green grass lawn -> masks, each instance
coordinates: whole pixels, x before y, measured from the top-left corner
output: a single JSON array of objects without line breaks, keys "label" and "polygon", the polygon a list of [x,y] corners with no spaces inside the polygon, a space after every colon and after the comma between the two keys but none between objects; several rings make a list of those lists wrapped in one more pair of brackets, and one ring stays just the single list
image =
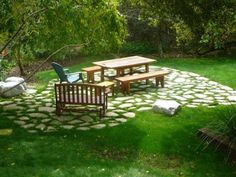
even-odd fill
[{"label": "green grass lawn", "polygon": [[[79,131],[61,131],[56,133],[38,134],[30,134],[16,125],[10,120],[0,117],[0,128],[13,128],[14,132],[11,136],[0,136],[0,177],[15,177],[19,176],[30,177],[79,177],[91,176],[139,177],[174,177],[178,176],[189,177],[231,177],[236,176],[235,164],[225,161],[227,155],[210,146],[206,148],[200,139],[196,135],[198,129],[203,127],[217,118],[217,111],[214,109],[209,109],[202,107],[196,109],[184,108],[175,116],[171,118],[160,114],[152,113],[152,111],[138,112],[136,118],[129,121],[116,127],[99,130],[92,130],[87,132]],[[227,58],[220,58],[214,59],[166,59],[158,60],[157,65],[165,66],[198,73],[211,79],[232,87],[236,89],[236,60]],[[54,71],[43,72],[38,74],[39,78],[45,82],[55,77]],[[88,58],[84,64],[72,67],[72,71],[76,71],[82,67],[92,65],[90,63],[98,58]]]}]

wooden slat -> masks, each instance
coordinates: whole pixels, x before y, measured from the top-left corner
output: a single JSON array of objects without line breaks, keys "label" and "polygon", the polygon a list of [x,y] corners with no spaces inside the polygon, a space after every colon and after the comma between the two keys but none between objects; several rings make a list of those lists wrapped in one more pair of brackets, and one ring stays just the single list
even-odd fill
[{"label": "wooden slat", "polygon": [[169,74],[169,71],[157,71],[153,72],[145,73],[134,75],[123,77],[119,77],[115,79],[122,82],[127,81],[133,81],[141,79],[145,79],[153,77],[161,76]]},{"label": "wooden slat", "polygon": [[[88,105],[98,105],[103,107],[104,108],[107,106],[106,101],[107,103],[107,99],[105,91],[105,87],[98,86],[91,84],[57,84],[59,85],[55,85],[55,93],[57,104],[69,104]],[[67,108],[63,108],[62,111],[65,110],[63,111],[72,110],[68,108]],[[59,112],[57,108],[57,113],[60,114],[60,110]]]}]

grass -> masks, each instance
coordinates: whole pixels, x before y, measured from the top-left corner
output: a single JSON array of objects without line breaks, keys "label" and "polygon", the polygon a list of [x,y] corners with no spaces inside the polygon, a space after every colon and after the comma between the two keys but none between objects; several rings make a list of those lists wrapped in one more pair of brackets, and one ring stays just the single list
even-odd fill
[{"label": "grass", "polygon": [[[138,112],[136,118],[116,127],[99,130],[94,130],[86,132],[80,131],[61,131],[56,133],[44,134],[29,134],[24,130],[20,128],[9,120],[0,117],[0,128],[12,128],[14,133],[10,136],[0,136],[0,177],[18,176],[33,177],[31,176],[44,177],[61,177],[68,176],[72,177],[85,176],[96,176],[149,177],[174,177],[178,176],[193,177],[209,176],[210,177],[232,177],[236,175],[235,164],[224,161],[225,157],[223,153],[215,151],[213,147],[209,147],[205,149],[196,135],[197,130],[206,125],[217,117],[217,111],[213,109],[209,109],[202,107],[195,109],[185,108],[180,111],[179,114],[171,118],[160,114],[155,114],[150,111],[144,112]],[[198,73],[229,86],[236,88],[236,83],[232,80],[235,76],[236,70],[232,68],[236,65],[236,60],[226,59],[211,59],[180,59],[176,60],[172,59],[161,60],[157,62],[158,65],[165,66]],[[90,58],[83,64],[70,69],[75,70],[88,65],[97,58]],[[47,80],[52,70],[47,73],[39,73],[39,76]],[[220,67],[220,61],[222,61],[222,67]]]}]

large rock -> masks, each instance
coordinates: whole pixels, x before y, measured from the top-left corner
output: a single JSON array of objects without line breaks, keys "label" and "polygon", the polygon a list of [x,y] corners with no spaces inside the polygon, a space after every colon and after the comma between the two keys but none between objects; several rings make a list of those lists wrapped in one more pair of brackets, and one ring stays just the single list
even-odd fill
[{"label": "large rock", "polygon": [[26,90],[26,83],[24,82],[24,78],[18,77],[9,77],[4,81],[7,82],[15,82],[22,83],[22,84],[25,88]]},{"label": "large rock", "polygon": [[[25,92],[26,89],[24,85],[21,84],[17,86],[16,85],[20,83],[18,82],[7,82],[3,83],[0,83],[0,95],[6,97],[11,97],[19,95]],[[15,86],[17,87],[14,87]],[[15,88],[12,88],[13,87]],[[11,88],[13,89],[10,89]]]},{"label": "large rock", "polygon": [[178,102],[170,100],[158,100],[154,103],[153,107],[153,111],[156,112],[165,113],[163,114],[171,115],[171,116],[175,114],[180,108],[180,104]]}]

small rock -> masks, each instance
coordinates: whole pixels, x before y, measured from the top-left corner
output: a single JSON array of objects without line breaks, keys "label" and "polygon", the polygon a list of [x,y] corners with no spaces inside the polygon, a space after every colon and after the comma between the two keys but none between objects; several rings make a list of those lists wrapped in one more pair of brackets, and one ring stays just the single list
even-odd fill
[{"label": "small rock", "polygon": [[175,101],[169,100],[158,100],[154,103],[153,107],[153,111],[155,112],[159,112],[167,114],[167,115],[171,115],[171,116],[175,114],[180,108],[180,104]]}]

